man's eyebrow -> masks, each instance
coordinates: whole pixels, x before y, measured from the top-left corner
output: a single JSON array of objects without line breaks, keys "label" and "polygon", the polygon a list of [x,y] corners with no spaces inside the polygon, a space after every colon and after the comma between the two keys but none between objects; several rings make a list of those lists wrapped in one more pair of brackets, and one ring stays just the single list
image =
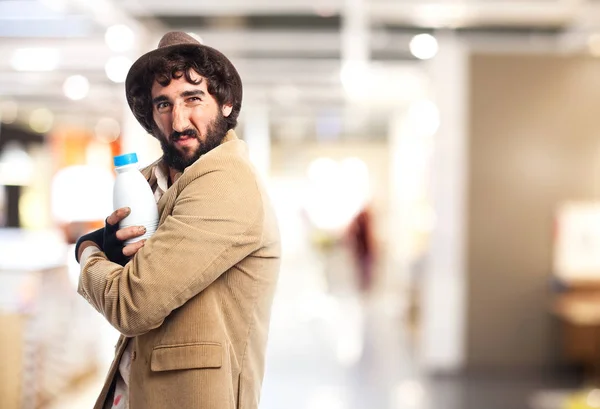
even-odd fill
[{"label": "man's eyebrow", "polygon": [[200,90],[188,90],[190,91],[185,91],[180,94],[181,97],[185,98],[193,96],[205,96],[206,94],[204,91]]},{"label": "man's eyebrow", "polygon": [[161,102],[167,102],[170,100],[164,95],[160,95],[152,99],[152,103],[153,105]]}]

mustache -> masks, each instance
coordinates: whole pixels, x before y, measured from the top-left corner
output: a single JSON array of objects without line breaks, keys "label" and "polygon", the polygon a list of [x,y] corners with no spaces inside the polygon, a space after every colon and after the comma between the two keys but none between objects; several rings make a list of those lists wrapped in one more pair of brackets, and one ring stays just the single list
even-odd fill
[{"label": "mustache", "polygon": [[198,132],[194,129],[187,129],[182,132],[174,131],[173,131],[171,135],[171,139],[172,141],[176,141],[182,137],[193,137],[197,139],[199,138],[198,136]]}]

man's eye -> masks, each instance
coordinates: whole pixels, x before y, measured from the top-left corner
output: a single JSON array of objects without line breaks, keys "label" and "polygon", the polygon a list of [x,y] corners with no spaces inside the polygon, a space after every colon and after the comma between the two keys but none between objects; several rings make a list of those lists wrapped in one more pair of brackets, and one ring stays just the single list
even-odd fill
[{"label": "man's eye", "polygon": [[157,109],[161,110],[167,108],[168,108],[169,104],[168,102],[162,102],[157,104]]},{"label": "man's eye", "polygon": [[201,98],[197,97],[190,97],[188,100],[188,102],[200,102],[201,100]]}]

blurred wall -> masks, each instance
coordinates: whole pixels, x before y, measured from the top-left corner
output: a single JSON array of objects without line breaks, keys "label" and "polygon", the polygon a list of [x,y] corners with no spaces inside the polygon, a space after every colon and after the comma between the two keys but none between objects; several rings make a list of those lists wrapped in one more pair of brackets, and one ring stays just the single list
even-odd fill
[{"label": "blurred wall", "polygon": [[549,312],[553,227],[553,213],[560,201],[600,199],[600,61],[582,57],[515,55],[473,55],[471,59],[470,96],[469,174],[467,212],[468,227],[467,251],[468,289],[467,368],[543,367],[557,362],[557,337],[556,324]]}]

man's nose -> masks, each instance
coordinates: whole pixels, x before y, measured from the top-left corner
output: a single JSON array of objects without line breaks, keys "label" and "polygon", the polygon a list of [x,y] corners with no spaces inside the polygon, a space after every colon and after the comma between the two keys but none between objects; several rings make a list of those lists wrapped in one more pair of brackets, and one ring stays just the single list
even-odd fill
[{"label": "man's nose", "polygon": [[181,132],[189,128],[190,123],[188,113],[186,108],[178,105],[173,106],[173,122],[172,127],[174,131]]}]

